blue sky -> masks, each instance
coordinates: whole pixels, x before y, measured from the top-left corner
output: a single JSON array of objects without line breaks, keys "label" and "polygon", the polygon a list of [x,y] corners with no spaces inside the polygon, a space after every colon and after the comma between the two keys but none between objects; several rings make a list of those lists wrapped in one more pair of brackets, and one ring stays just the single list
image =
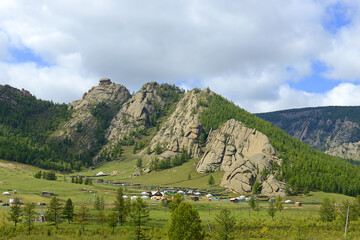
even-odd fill
[{"label": "blue sky", "polygon": [[39,98],[61,102],[70,102],[78,99],[103,77],[110,77],[114,82],[125,85],[131,92],[136,91],[146,82],[153,81],[173,83],[188,89],[195,87],[204,88],[208,87],[251,112],[261,112],[292,108],[331,105],[360,105],[360,67],[360,27],[359,2],[354,0],[338,1],[334,0],[244,1],[229,0],[221,3],[215,0],[183,1],[171,1],[162,0],[151,3],[126,0],[89,1],[38,1],[30,3],[24,0],[4,1],[0,3],[0,84],[9,84],[15,87],[27,89]]}]

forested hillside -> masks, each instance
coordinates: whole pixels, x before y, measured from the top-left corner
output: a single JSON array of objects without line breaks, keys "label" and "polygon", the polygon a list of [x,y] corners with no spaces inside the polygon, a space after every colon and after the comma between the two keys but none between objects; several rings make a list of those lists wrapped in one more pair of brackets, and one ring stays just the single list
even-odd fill
[{"label": "forested hillside", "polygon": [[333,106],[329,107],[321,107],[311,108],[295,109],[273,112],[256,114],[261,118],[272,123],[285,131],[289,134],[317,149],[322,151],[326,151],[330,148],[338,146],[344,143],[351,143],[360,141],[360,107],[356,106]]},{"label": "forested hillside", "polygon": [[360,167],[342,159],[330,156],[314,149],[287,134],[287,133],[270,123],[240,108],[217,94],[213,96],[209,95],[207,101],[200,103],[208,108],[201,115],[201,120],[207,134],[212,129],[216,129],[223,123],[229,119],[233,118],[242,122],[249,127],[257,129],[268,136],[272,144],[279,152],[279,156],[283,159],[282,166],[282,175],[289,187],[292,187],[294,193],[301,191],[316,190],[320,190],[328,192],[336,192],[354,196],[360,194],[360,181],[358,177],[360,173]]},{"label": "forested hillside", "polygon": [[0,86],[0,158],[39,166],[45,168],[50,168],[60,170],[71,169],[61,151],[56,151],[62,147],[61,144],[54,144],[47,141],[50,134],[55,131],[61,123],[67,120],[71,113],[68,109],[67,105],[63,104],[57,104],[47,101],[39,100],[27,93],[27,94],[9,86]]},{"label": "forested hillside", "polygon": [[[132,158],[152,159],[147,167],[151,168],[151,161],[158,158],[171,160],[181,157],[184,153],[189,154],[186,158],[193,156],[201,157],[204,149],[207,137],[211,131],[217,129],[230,119],[242,122],[249,128],[262,132],[268,137],[278,157],[282,159],[281,169],[275,164],[271,169],[271,173],[278,181],[287,183],[287,193],[314,190],[342,193],[354,196],[360,194],[360,167],[342,159],[327,155],[310,147],[289,135],[285,131],[237,106],[231,102],[207,89],[203,90],[195,89],[185,94],[177,87],[165,84],[148,83],[135,95],[127,96],[124,87],[116,84],[95,87],[85,94],[82,100],[69,105],[60,104],[39,100],[29,94],[8,86],[0,87],[0,158],[57,170],[64,172],[78,170],[82,167],[92,165],[97,154],[106,156],[106,161],[122,159],[122,149],[118,154],[114,154],[115,150],[133,145]],[[333,114],[334,110],[328,109],[326,116],[310,114],[314,117],[335,121],[340,115]],[[111,104],[112,99],[120,94],[126,94],[119,98],[119,104]],[[269,169],[265,169],[262,177],[266,180]],[[355,114],[351,120],[357,122],[360,118]],[[356,111],[350,107],[347,111]],[[295,111],[291,114],[300,115]],[[124,140],[132,139],[131,143]],[[59,131],[63,135],[56,135]],[[148,134],[150,128],[152,135]]]}]

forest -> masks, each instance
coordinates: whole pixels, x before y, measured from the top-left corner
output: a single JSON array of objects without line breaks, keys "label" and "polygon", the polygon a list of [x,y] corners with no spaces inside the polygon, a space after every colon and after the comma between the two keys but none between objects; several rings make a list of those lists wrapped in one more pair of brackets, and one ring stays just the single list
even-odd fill
[{"label": "forest", "polygon": [[199,103],[199,106],[203,106],[207,108],[201,114],[200,119],[207,135],[211,129],[216,129],[228,120],[233,119],[243,122],[247,126],[257,130],[267,135],[275,149],[279,151],[279,157],[283,159],[282,166],[282,175],[292,193],[296,194],[305,190],[319,190],[327,192],[334,192],[341,193],[352,196],[360,195],[360,179],[356,176],[360,176],[360,166],[352,164],[344,159],[338,158],[328,155],[316,150],[294,138],[272,124],[250,113],[224,98],[218,95],[208,95],[207,100]]}]

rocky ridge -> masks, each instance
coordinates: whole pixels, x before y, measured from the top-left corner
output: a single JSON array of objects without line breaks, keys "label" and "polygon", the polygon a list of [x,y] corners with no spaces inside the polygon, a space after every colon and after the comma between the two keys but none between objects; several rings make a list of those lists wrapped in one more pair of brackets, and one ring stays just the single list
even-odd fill
[{"label": "rocky ridge", "polygon": [[330,147],[329,149],[324,152],[326,153],[335,156],[347,159],[351,159],[360,161],[360,142],[356,142],[354,143],[344,143],[340,145],[334,147]]},{"label": "rocky ridge", "polygon": [[257,115],[265,120],[272,122],[275,125],[284,130],[289,134],[315,148],[328,154],[344,158],[350,158],[355,160],[360,159],[360,153],[357,153],[355,147],[360,140],[360,133],[359,116],[360,108],[355,106],[353,107],[326,107],[299,109],[287,110],[277,112],[257,114]]},{"label": "rocky ridge", "polygon": [[14,96],[25,97],[32,97],[32,96],[29,91],[23,89],[21,90],[12,87],[8,85],[0,85],[0,102],[9,103],[14,106],[15,105],[17,104],[16,99],[15,101]]},{"label": "rocky ridge", "polygon": [[133,132],[134,133],[138,131],[146,130],[152,118],[156,120],[160,112],[164,110],[168,103],[161,95],[161,91],[176,91],[179,95],[182,91],[178,88],[174,88],[167,84],[159,84],[155,82],[151,82],[146,84],[131,98],[122,106],[120,110],[111,122],[111,123],[106,133],[106,137],[109,143],[105,147],[105,151],[110,152],[112,148],[119,144],[124,138],[131,137],[129,133]]},{"label": "rocky ridge", "polygon": [[119,106],[126,102],[131,96],[128,90],[122,85],[113,83],[105,86],[98,86],[91,88],[88,92],[83,95],[82,99],[73,102],[68,106],[73,112],[71,118],[61,127],[62,128],[53,135],[57,137],[63,138],[67,137],[73,141],[77,149],[89,149],[93,147],[95,135],[95,131],[98,125],[97,121],[91,112],[91,109],[101,102],[112,106]]},{"label": "rocky ridge", "polygon": [[187,150],[190,157],[197,158],[201,156],[202,150],[199,144],[199,137],[203,130],[199,118],[199,114],[201,111],[201,107],[198,107],[198,102],[201,97],[201,93],[194,90],[189,92],[178,102],[175,110],[148,144],[152,153],[158,143],[165,151],[160,156],[160,158],[173,158],[175,154],[180,153],[183,149]]},{"label": "rocky ridge", "polygon": [[[285,195],[285,184],[277,180],[274,176],[278,170],[273,167],[282,163],[275,155],[276,151],[271,144],[266,136],[260,132],[246,127],[243,123],[230,119],[218,129],[211,132],[208,137],[206,145],[207,150],[197,165],[197,172],[204,172],[220,170],[225,172],[221,185],[228,188],[232,191],[243,194],[247,194],[252,192],[252,187],[257,179],[261,185],[261,194],[266,195]],[[266,177],[263,173],[268,172]]]}]

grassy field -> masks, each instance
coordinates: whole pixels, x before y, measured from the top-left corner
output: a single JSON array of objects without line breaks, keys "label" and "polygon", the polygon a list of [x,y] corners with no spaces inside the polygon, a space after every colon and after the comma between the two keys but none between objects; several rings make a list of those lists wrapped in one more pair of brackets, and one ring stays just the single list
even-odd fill
[{"label": "grassy field", "polygon": [[[248,202],[231,203],[227,201],[208,200],[204,197],[197,202],[189,200],[198,211],[202,220],[203,227],[208,231],[216,226],[215,217],[224,206],[231,210],[239,223],[239,234],[243,239],[247,233],[255,238],[284,239],[295,239],[293,234],[299,234],[294,229],[290,231],[289,235],[281,229],[286,229],[298,224],[310,232],[305,236],[311,236],[313,228],[309,224],[318,224],[319,211],[320,203],[325,196],[334,199],[338,205],[344,200],[353,198],[344,195],[319,192],[310,192],[309,196],[289,196],[285,198],[294,201],[302,201],[303,207],[297,207],[293,204],[285,204],[283,211],[277,213],[274,221],[267,215],[268,202],[259,202],[260,211],[250,211]],[[0,193],[7,191],[13,195],[22,199],[24,203],[33,202],[42,202],[49,203],[50,197],[42,195],[41,191],[55,192],[64,203],[69,197],[74,201],[76,212],[82,204],[90,208],[90,219],[96,219],[97,213],[93,206],[96,196],[104,196],[107,213],[111,211],[115,200],[117,187],[110,184],[98,184],[88,185],[71,183],[69,176],[58,174],[58,179],[54,181],[34,178],[34,174],[41,169],[26,165],[4,161],[0,161]],[[82,171],[83,175],[92,175],[100,171],[106,172],[117,171],[124,173],[112,176],[102,177],[105,181],[120,182],[131,184],[136,184],[136,186],[129,186],[124,188],[125,194],[129,196],[136,195],[145,190],[169,187],[182,187],[202,189],[206,192],[218,193],[223,195],[238,196],[238,194],[233,194],[218,186],[207,187],[209,174],[201,174],[193,170],[197,160],[192,160],[182,165],[171,169],[154,172],[134,178],[127,178],[134,170],[134,160],[121,160],[116,162],[106,163],[91,171]],[[165,234],[171,214],[167,208],[163,207],[160,201],[146,200],[151,213],[146,224],[148,233],[155,238],[159,235]],[[341,239],[337,237],[342,235],[342,223],[336,223],[332,228],[321,224],[322,233],[325,239]],[[97,222],[91,222],[85,227],[97,235],[103,230],[108,239],[115,239],[108,226],[101,227]],[[78,223],[61,223],[59,229],[66,229],[72,234],[78,234],[81,227]],[[126,240],[131,227],[127,225],[117,230],[116,237],[123,235]],[[36,228],[39,236],[46,233],[49,226],[36,222]],[[222,172],[212,173],[217,184],[221,183]],[[0,209],[0,223],[2,215],[7,214],[9,207],[2,207]],[[276,238],[276,231],[281,232],[282,238]],[[0,200],[6,201],[6,196],[0,194]],[[349,229],[351,235],[352,227],[359,226],[354,223]],[[54,239],[68,239],[66,233],[63,238],[59,237]],[[260,233],[262,231],[265,235],[257,235],[253,232]],[[36,211],[40,213],[40,207],[36,206]],[[209,232],[208,240],[214,236]],[[82,239],[96,239],[88,236]],[[60,231],[50,227],[53,232]],[[17,239],[16,233],[12,238]],[[313,239],[304,237],[299,239]],[[191,180],[186,176],[191,175]],[[17,193],[13,194],[14,189]]]}]

